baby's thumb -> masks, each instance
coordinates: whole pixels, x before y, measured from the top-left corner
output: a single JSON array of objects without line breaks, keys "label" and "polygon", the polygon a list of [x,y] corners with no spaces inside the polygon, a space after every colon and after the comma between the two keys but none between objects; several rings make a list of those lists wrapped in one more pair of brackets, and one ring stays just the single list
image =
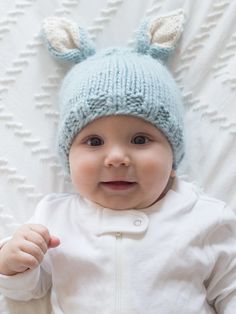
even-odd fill
[{"label": "baby's thumb", "polygon": [[48,244],[48,248],[54,248],[60,245],[60,239],[55,236],[51,236],[50,240]]}]

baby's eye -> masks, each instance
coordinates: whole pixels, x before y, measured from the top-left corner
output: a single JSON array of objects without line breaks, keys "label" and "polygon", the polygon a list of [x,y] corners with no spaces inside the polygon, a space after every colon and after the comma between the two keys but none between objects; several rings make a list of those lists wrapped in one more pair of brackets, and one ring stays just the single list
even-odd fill
[{"label": "baby's eye", "polygon": [[137,145],[144,144],[145,144],[149,142],[149,140],[147,136],[142,135],[138,135],[134,137],[131,142],[134,144],[139,144]]},{"label": "baby's eye", "polygon": [[104,144],[103,140],[100,138],[95,136],[93,137],[92,137],[88,139],[87,138],[86,144],[90,145],[91,146],[99,146]]}]

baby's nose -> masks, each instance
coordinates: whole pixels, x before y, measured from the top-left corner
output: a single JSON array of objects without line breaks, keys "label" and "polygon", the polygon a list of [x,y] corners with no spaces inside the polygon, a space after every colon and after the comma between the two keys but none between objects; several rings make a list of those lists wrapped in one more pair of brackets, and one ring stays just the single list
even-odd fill
[{"label": "baby's nose", "polygon": [[107,154],[105,158],[104,163],[106,167],[112,167],[110,166],[116,167],[125,166],[129,166],[130,164],[130,158],[126,151],[124,149],[116,147],[116,148],[111,149]]}]

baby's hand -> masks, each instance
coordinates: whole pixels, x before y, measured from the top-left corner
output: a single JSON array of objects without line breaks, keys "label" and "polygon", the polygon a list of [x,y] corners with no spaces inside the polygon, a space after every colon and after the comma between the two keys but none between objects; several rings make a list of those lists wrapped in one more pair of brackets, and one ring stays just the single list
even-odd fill
[{"label": "baby's hand", "polygon": [[11,276],[25,271],[28,269],[33,269],[37,267],[42,261],[45,254],[49,248],[57,247],[60,243],[60,241],[57,237],[51,236],[47,228],[42,225],[36,224],[25,224],[17,230],[13,236],[0,250],[0,274]]}]

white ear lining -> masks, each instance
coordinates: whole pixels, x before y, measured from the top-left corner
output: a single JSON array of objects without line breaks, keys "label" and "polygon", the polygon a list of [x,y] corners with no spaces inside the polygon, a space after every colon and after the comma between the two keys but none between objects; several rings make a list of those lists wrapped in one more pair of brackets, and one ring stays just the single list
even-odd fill
[{"label": "white ear lining", "polygon": [[155,20],[150,23],[149,33],[150,39],[150,44],[156,44],[164,48],[171,48],[175,46],[181,35],[183,31],[183,27],[185,19],[184,12],[183,10],[177,10],[168,15],[163,16],[159,17]]},{"label": "white ear lining", "polygon": [[51,46],[53,48],[57,51],[61,53],[64,53],[70,51],[68,50],[77,49],[80,47],[79,33],[79,29],[76,23],[73,22],[64,18],[54,17],[50,17],[45,20],[43,24],[43,28],[44,36]]}]

